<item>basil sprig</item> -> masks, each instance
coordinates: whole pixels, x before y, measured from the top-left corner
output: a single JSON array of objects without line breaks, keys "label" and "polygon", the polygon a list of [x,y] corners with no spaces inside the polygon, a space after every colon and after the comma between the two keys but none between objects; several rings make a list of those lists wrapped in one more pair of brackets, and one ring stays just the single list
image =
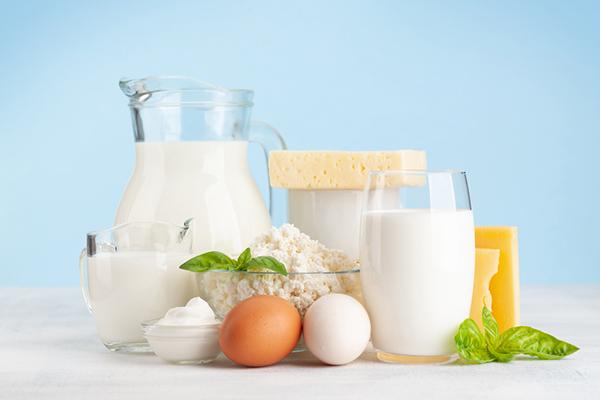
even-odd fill
[{"label": "basil sprig", "polygon": [[185,262],[178,268],[194,272],[205,272],[211,270],[250,271],[260,271],[266,269],[282,275],[287,276],[288,272],[283,264],[273,257],[269,256],[264,256],[252,257],[250,248],[246,248],[239,256],[236,261],[225,254],[217,251],[213,251],[201,254]]},{"label": "basil sprig", "polygon": [[482,320],[484,328],[484,334],[480,331],[475,321],[469,318],[461,324],[455,337],[455,342],[458,353],[463,360],[476,363],[501,362],[510,362],[517,354],[524,354],[544,360],[557,360],[576,352],[579,348],[569,343],[560,340],[548,334],[533,328],[525,326],[511,327],[500,335],[497,323],[489,309],[483,306],[482,315]]}]

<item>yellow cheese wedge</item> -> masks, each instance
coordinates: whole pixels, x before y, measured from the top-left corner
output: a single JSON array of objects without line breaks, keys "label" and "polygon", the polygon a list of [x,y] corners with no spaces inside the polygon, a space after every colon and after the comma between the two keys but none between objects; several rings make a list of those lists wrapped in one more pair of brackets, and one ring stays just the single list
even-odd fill
[{"label": "yellow cheese wedge", "polygon": [[498,272],[491,280],[490,289],[493,301],[492,308],[492,313],[497,321],[501,332],[509,328],[519,324],[520,312],[519,273],[518,240],[517,227],[476,227],[475,232],[475,240],[477,248],[499,249],[500,253]]},{"label": "yellow cheese wedge", "polygon": [[492,302],[493,299],[490,290],[490,282],[493,276],[497,273],[499,264],[500,250],[496,249],[491,249],[477,248],[476,253],[475,274],[472,299],[471,307],[470,318],[476,321],[480,328],[483,328],[482,321],[482,307],[485,305],[490,311],[493,307]]},{"label": "yellow cheese wedge", "polygon": [[269,155],[269,174],[271,186],[275,187],[291,189],[363,189],[369,170],[407,169],[420,170],[426,169],[426,155],[425,151],[409,150],[399,150],[397,151],[366,151],[358,152],[336,151],[272,151]]}]

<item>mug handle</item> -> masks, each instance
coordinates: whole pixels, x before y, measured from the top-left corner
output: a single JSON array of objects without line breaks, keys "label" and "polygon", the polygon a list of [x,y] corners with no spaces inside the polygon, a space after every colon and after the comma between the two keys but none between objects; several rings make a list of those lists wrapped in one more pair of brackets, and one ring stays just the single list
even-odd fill
[{"label": "mug handle", "polygon": [[[249,141],[260,145],[263,150],[267,167],[267,178],[268,176],[268,156],[270,151],[277,150],[286,150],[287,147],[283,138],[279,132],[273,127],[267,123],[262,121],[251,121],[249,133]],[[268,181],[269,213],[272,220],[274,213],[273,198],[272,187]]]},{"label": "mug handle", "polygon": [[82,291],[83,297],[89,312],[93,315],[93,311],[89,299],[90,298],[89,293],[88,263],[87,262],[87,250],[85,247],[80,254],[79,260],[80,280],[80,286]]}]

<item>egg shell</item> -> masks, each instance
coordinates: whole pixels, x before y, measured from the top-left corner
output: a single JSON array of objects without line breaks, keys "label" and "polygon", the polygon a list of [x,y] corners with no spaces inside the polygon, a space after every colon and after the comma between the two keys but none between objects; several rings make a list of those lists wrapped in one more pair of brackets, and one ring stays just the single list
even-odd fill
[{"label": "egg shell", "polygon": [[257,367],[275,364],[287,356],[295,347],[300,337],[302,325],[300,315],[294,306],[285,300],[276,296],[260,295],[251,297],[237,304],[226,316],[221,326],[219,341],[221,349],[225,355],[235,363],[246,366]]},{"label": "egg shell", "polygon": [[362,354],[370,340],[371,327],[368,314],[362,305],[357,300],[350,296],[341,294],[329,294],[320,298],[312,304],[306,313],[303,326],[304,342],[312,354],[324,363],[332,365],[342,365],[352,362]]}]

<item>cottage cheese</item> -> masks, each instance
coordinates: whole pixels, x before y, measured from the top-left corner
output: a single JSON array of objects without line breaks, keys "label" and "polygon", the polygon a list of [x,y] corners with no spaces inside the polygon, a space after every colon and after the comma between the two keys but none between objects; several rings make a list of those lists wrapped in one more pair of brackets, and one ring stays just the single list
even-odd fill
[{"label": "cottage cheese", "polygon": [[272,256],[284,264],[288,272],[288,276],[270,273],[256,273],[221,271],[210,271],[196,274],[200,294],[210,305],[218,316],[222,318],[229,310],[239,302],[254,295],[276,295],[290,301],[298,310],[302,316],[308,308],[317,298],[330,293],[343,293],[351,295],[361,301],[358,262],[350,258],[341,251],[327,248],[290,224],[285,224],[278,228],[273,228],[267,233],[257,238],[250,246],[253,256]]}]

